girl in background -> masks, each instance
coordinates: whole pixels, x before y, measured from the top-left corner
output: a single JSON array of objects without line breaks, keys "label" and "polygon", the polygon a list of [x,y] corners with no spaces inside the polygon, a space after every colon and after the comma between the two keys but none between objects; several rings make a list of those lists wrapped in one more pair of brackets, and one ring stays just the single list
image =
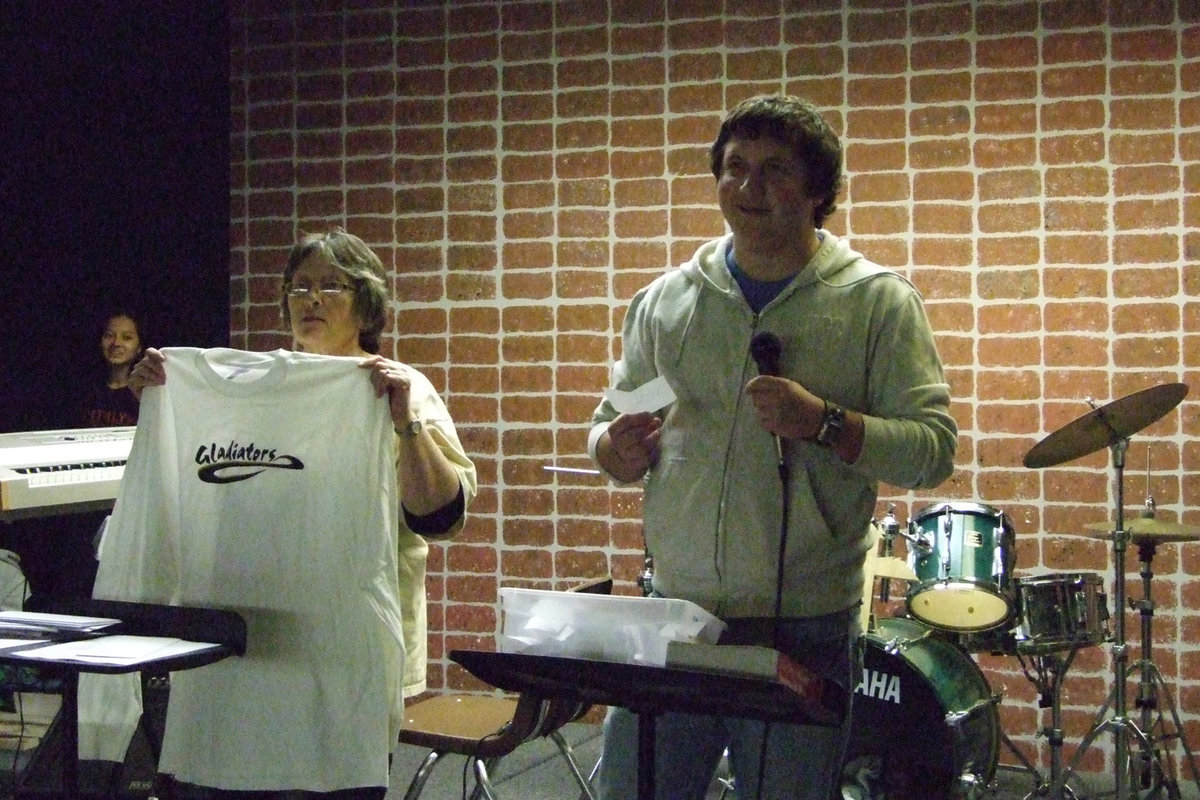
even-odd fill
[{"label": "girl in background", "polygon": [[142,339],[137,321],[128,313],[120,311],[108,316],[102,329],[99,344],[103,365],[103,379],[88,387],[82,404],[81,427],[112,427],[137,425],[138,402],[127,384],[134,364],[143,356]]}]

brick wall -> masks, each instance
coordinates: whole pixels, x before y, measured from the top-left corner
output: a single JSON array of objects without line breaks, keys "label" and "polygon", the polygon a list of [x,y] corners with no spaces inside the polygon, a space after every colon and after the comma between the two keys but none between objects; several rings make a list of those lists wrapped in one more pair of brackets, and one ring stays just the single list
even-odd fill
[{"label": "brick wall", "polygon": [[[498,585],[557,587],[610,571],[628,594],[642,563],[638,492],[546,466],[585,467],[586,424],[619,348],[619,320],[632,293],[723,230],[705,155],[726,107],[751,94],[782,91],[811,97],[846,139],[848,198],[828,225],[872,258],[910,277],[924,294],[951,382],[960,435],[957,473],[937,490],[919,495],[883,487],[879,514],[892,502],[902,522],[929,503],[947,500],[989,505],[1007,513],[1017,534],[1017,575],[1097,571],[1111,588],[1114,554],[1084,527],[1113,516],[1116,483],[1109,449],[1046,470],[1025,469],[1021,459],[1037,442],[1088,411],[1087,397],[1102,403],[1163,382],[1197,383],[1200,372],[1200,201],[1200,10],[1189,0],[1137,3],[1054,0],[948,2],[617,0],[386,3],[374,2],[232,3],[232,342],[249,350],[289,345],[275,304],[284,255],[297,233],[339,223],[365,238],[392,267],[398,300],[384,350],[422,369],[444,393],[479,472],[481,489],[465,534],[430,554],[432,684],[478,685],[440,659],[448,648],[492,646]],[[1191,745],[1200,743],[1200,543],[1160,545],[1153,560],[1154,658],[1182,711]],[[1152,494],[1162,519],[1200,525],[1200,394],[1131,438],[1123,487],[1129,508]],[[1005,733],[1044,766],[1049,715],[1014,656],[977,655],[993,690],[1001,693]],[[1063,681],[1065,756],[1070,759],[1113,683],[1109,645],[1081,649]],[[1104,733],[1082,762],[1084,771],[1111,770],[1111,736]],[[1129,598],[1142,598],[1135,546],[1126,555]],[[1127,638],[1140,648],[1139,616],[1128,613]]]}]

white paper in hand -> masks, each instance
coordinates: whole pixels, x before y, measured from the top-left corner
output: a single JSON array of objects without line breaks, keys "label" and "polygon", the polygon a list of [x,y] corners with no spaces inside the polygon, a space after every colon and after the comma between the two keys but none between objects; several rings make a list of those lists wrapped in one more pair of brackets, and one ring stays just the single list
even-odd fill
[{"label": "white paper in hand", "polygon": [[605,396],[619,413],[653,412],[663,408],[675,401],[676,397],[665,378],[660,376],[631,391],[624,391],[613,388],[606,389]]}]

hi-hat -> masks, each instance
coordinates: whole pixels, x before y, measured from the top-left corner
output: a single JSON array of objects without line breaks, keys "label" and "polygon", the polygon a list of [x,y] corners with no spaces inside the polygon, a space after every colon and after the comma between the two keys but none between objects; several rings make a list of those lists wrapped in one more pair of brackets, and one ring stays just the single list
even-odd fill
[{"label": "hi-hat", "polygon": [[[1133,541],[1177,542],[1200,541],[1200,527],[1191,526],[1144,517],[1136,517],[1126,521],[1126,529]],[[1111,523],[1090,523],[1083,527],[1101,534],[1095,538],[1111,539],[1115,525]]]},{"label": "hi-hat", "polygon": [[1085,456],[1111,446],[1148,426],[1162,417],[1181,402],[1189,389],[1184,383],[1171,383],[1140,390],[1095,409],[1049,435],[1032,448],[1024,457],[1023,464],[1031,469],[1053,466]]}]

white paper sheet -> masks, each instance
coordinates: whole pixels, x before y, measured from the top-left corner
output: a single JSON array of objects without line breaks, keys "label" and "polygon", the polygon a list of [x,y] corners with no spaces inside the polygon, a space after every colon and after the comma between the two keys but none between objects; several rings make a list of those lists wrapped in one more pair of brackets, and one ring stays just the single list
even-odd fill
[{"label": "white paper sheet", "polygon": [[4,638],[0,634],[0,650],[4,650],[11,647],[24,646],[29,646],[36,643],[37,639],[19,638]]},{"label": "white paper sheet", "polygon": [[610,388],[606,390],[605,395],[608,400],[619,413],[653,412],[668,406],[676,400],[676,396],[665,378],[660,376],[631,391],[626,391]]},{"label": "white paper sheet", "polygon": [[117,619],[10,610],[0,612],[0,633],[4,627],[29,628],[44,628],[50,630],[62,630],[89,631],[103,628],[119,623]]},{"label": "white paper sheet", "polygon": [[210,649],[219,646],[212,643],[192,642],[176,638],[116,635],[72,642],[61,643],[20,651],[20,657],[35,660],[69,661],[73,662],[131,666],[159,659]]}]

